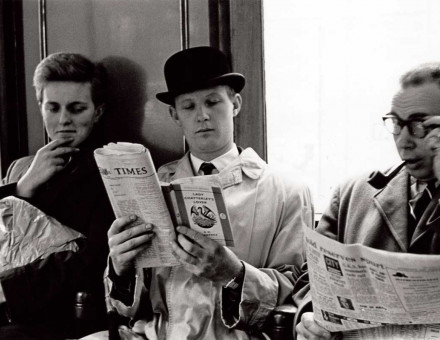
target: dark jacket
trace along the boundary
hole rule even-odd
[[[115,217],[112,211],[104,186],[93,157],[93,146],[84,146],[66,167],[43,186],[32,199],[27,201],[65,225],[80,232],[88,238],[80,246],[80,252],[74,253],[69,251],[59,252],[44,259],[35,261],[28,265],[1,273],[0,281],[4,291],[12,323],[43,325],[52,330],[60,330],[60,338],[67,338],[70,334],[65,332],[74,326],[74,298],[77,291],[86,291],[92,294],[97,310],[95,314],[100,318],[94,323],[104,328],[106,315],[103,282],[103,275],[108,254],[107,231]],[[15,194],[16,184],[30,166],[33,156],[16,160],[10,167],[3,181],[8,184],[0,187],[0,198]]]

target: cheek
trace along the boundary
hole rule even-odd
[[[43,122],[46,129],[49,135],[50,136],[58,125],[58,117],[55,115],[43,115]]]
[[[428,157],[432,157],[433,155],[433,151],[430,146],[427,140],[424,139],[422,140],[417,141],[416,147],[421,151]]]
[[[183,131],[184,134],[186,135],[190,135],[196,130],[196,126],[191,121],[187,120],[180,120],[180,126]]]
[[[95,116],[94,112],[92,112],[86,115],[84,115],[76,116],[74,120],[74,126],[75,124],[77,128],[86,129],[86,130],[91,128],[94,126],[95,122]]]
[[[82,122],[82,123],[77,125],[77,127],[76,127],[80,134],[84,136],[88,136],[91,132],[93,129],[94,123],[90,121],[86,121],[88,122]]]
[[[225,134],[229,135],[233,134],[234,126],[234,122],[232,118],[226,118],[226,119],[221,122],[220,121],[221,126],[224,126],[224,130],[223,128]]]
[[[93,121],[89,120],[84,120],[86,121],[79,121],[75,122],[75,126],[77,133],[77,137],[72,146],[78,146],[86,140],[87,140],[92,133],[94,125]]]

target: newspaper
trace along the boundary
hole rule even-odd
[[[424,255],[388,252],[371,248],[358,244],[345,245],[330,239],[308,228],[305,228],[305,242],[309,275],[315,320],[323,327],[331,332],[356,330],[358,331],[344,332],[344,338],[351,339],[404,339],[403,334],[411,334],[408,339],[440,339],[440,255]]]
[[[217,175],[193,177],[178,179],[170,183],[160,183],[148,149],[139,144],[125,143],[111,143],[95,151],[95,157],[116,217],[134,214],[139,217],[138,223],[153,223],[156,236],[152,240],[151,246],[137,258],[136,266],[141,268],[178,265],[179,263],[172,254],[169,242],[175,235],[173,225],[184,225],[197,231],[223,245],[230,246],[234,245],[230,223],[223,196],[220,182]]]
[[[179,263],[172,254],[169,242],[174,237],[171,218],[164,199],[161,188],[150,153],[147,148],[139,144],[125,143],[110,143],[102,148],[96,149],[94,155],[114,212],[117,218],[133,214],[138,216],[136,223],[153,223],[156,236],[152,239],[151,244],[145,251],[138,255],[135,265],[140,268],[178,265]]]
[[[436,324],[430,325],[390,325],[378,327],[343,332],[342,336],[344,340],[356,340],[360,339],[365,340],[374,340],[378,339],[387,340],[411,340],[420,339],[418,340],[440,339],[440,325]]]

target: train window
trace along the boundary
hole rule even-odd
[[[389,111],[392,97],[397,89],[400,76],[409,69],[421,63],[440,60],[440,45],[437,40],[440,30],[440,2],[433,0],[396,0],[392,1],[374,0],[364,1],[342,0],[265,0],[264,4],[264,41],[267,112],[267,157],[270,164],[290,176],[302,178],[312,189],[317,212],[322,212],[327,206],[334,187],[346,178],[377,169],[385,170],[399,161],[392,138],[382,127],[381,115]]]

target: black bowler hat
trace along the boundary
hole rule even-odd
[[[164,67],[165,79],[169,91],[156,94],[157,99],[169,105],[174,105],[174,98],[181,94],[218,85],[230,85],[237,93],[242,90],[245,84],[245,77],[239,73],[232,73],[230,65],[225,54],[219,50],[215,48],[207,46],[203,46],[183,50],[171,56],[166,62]]]

